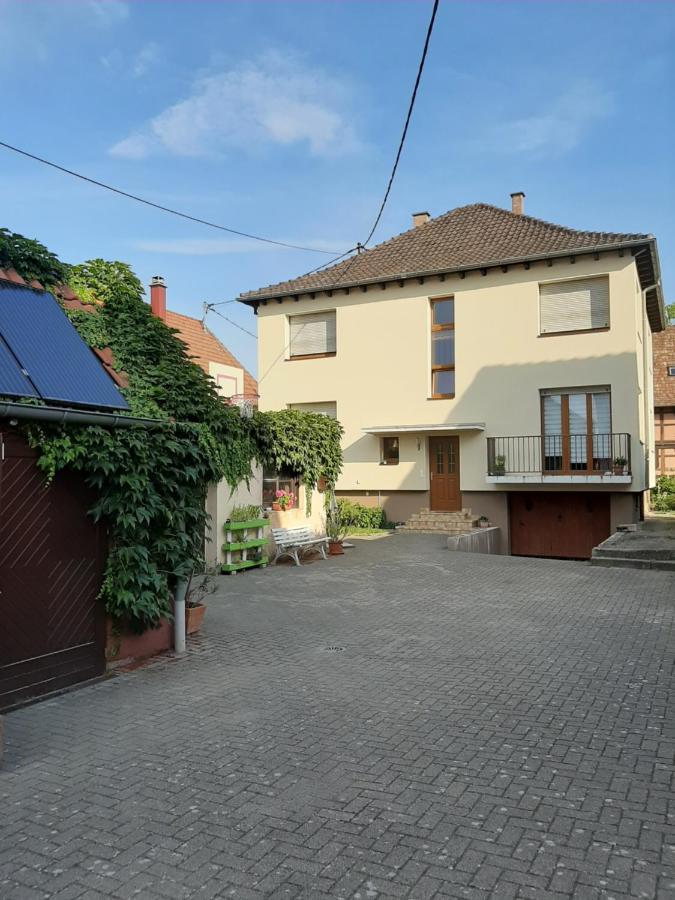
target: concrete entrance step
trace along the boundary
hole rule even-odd
[[[639,524],[634,531],[619,531],[593,549],[590,563],[594,566],[652,569],[675,572],[675,520],[666,518],[660,519],[655,517]]]

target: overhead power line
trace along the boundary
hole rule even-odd
[[[6,149],[61,172],[124,197],[158,210],[208,227],[253,240],[287,248],[330,255],[336,251],[327,250],[280,241],[249,233],[202,219],[192,215],[157,203],[92,178],[2,141],[0,141],[0,146]]]
[[[414,107],[421,78],[424,68],[432,33],[439,4],[439,0],[434,0],[432,11],[426,35],[422,53],[402,133],[391,173],[384,196],[374,223],[363,245],[367,245],[372,237],[379,223],[388,199],[396,173],[406,138]]]
[[[362,249],[366,249],[380,221],[389,197],[396,174],[406,139],[421,79],[425,64],[439,4],[439,0],[434,0],[430,20],[428,26],[421,56],[401,136],[391,172],[384,195],[374,222],[366,239],[356,247],[357,253],[350,261],[340,278],[344,281]]]
[[[209,303],[207,311],[211,311],[225,320],[246,334],[257,340],[257,335],[240,325],[236,322],[216,309],[212,309],[214,308]]]

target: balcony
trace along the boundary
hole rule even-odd
[[[540,435],[528,436],[487,437],[487,483],[533,483],[574,484],[591,483],[630,484],[632,480],[631,467],[631,436],[626,433],[601,434]]]

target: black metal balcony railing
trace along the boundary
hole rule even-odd
[[[631,471],[631,439],[628,433],[586,434],[492,437],[487,438],[488,476],[521,475],[556,475],[579,476],[595,474],[629,475]]]

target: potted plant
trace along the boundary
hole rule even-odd
[[[502,455],[498,455],[494,457],[493,467],[493,471],[494,475],[504,475],[505,471],[506,457]]]
[[[624,456],[619,456],[614,459],[613,464],[613,475],[622,475],[626,473],[627,460]]]
[[[346,535],[347,528],[339,508],[336,506],[328,509],[326,515],[326,532],[328,539],[328,550],[330,555],[340,555],[344,553],[342,543]]]
[[[490,527],[490,522],[487,516],[481,515],[479,518],[478,523],[480,528],[486,528]]]
[[[216,590],[216,585],[213,580],[211,571],[207,570],[196,580],[193,572],[190,576],[186,593],[185,608],[186,634],[194,634],[200,630],[205,613],[206,607],[204,603],[205,598]]]
[[[276,511],[286,511],[292,508],[295,502],[295,496],[293,493],[282,490],[277,490],[275,493],[275,499],[272,505],[272,509]]]

